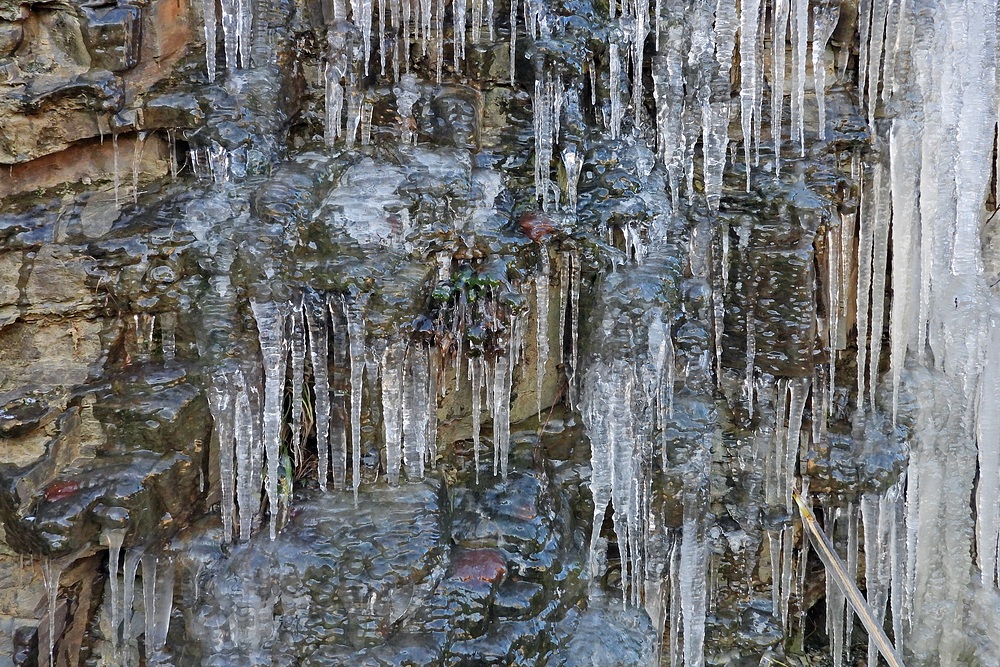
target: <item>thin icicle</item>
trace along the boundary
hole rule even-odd
[[[480,456],[481,402],[483,383],[483,362],[481,358],[472,358],[469,363],[469,371],[472,394],[472,428],[474,461],[475,469],[476,483],[478,486],[479,480]]]
[[[874,405],[881,355],[884,320],[890,224],[892,213],[891,182],[886,165],[881,160],[875,163],[874,186],[875,206],[874,215],[871,219],[873,226],[873,249],[871,291],[871,314],[868,358],[869,370],[869,380],[868,385],[870,405]]]
[[[265,394],[263,420],[267,468],[265,487],[270,509],[270,536],[272,540],[276,537],[278,509],[278,483],[283,416],[283,404],[288,346],[285,309],[277,304],[269,302],[262,303],[252,299],[251,304],[257,324],[265,378]]]
[[[310,360],[313,371],[313,387],[315,399],[314,414],[318,464],[318,481],[322,492],[327,490],[329,455],[330,392],[328,352],[329,346],[325,299],[314,291],[310,290],[306,293],[303,305],[308,326]],[[297,395],[301,389],[297,389],[293,395],[293,404],[302,402]],[[293,333],[293,368],[296,360],[295,338]],[[293,379],[293,387],[301,387]]]
[[[790,11],[789,0],[774,0],[772,27],[773,34],[772,41],[771,121],[775,158],[775,174],[780,175],[782,134],[782,122],[785,88],[785,75],[787,31]]]
[[[826,107],[825,102],[826,74],[825,55],[826,47],[839,21],[841,4],[839,0],[825,0],[813,5],[813,39],[811,43],[811,50],[815,93],[818,107],[818,124],[819,136],[822,141],[826,138]]]
[[[427,446],[427,432],[426,425],[432,410],[428,392],[429,375],[430,371],[426,352],[422,345],[415,345],[407,349],[401,411],[403,439],[403,454],[407,475],[410,480],[417,480],[423,478]]]
[[[609,69],[610,110],[611,114],[609,127],[612,139],[619,139],[621,132],[621,124],[624,112],[621,96],[621,66],[619,50],[619,46],[616,41],[612,41],[609,46]],[[614,7],[614,1],[610,5]]]
[[[353,302],[345,308],[348,329],[350,364],[350,384],[352,467],[352,488],[356,503],[361,479],[361,414],[364,370],[365,366],[365,322],[362,307],[358,302]]]
[[[236,499],[238,507],[239,535],[243,541],[249,540],[252,523],[259,501],[258,496],[260,489],[253,463],[257,457],[252,451],[261,446],[256,436],[248,389],[240,373],[236,382],[238,387],[235,404],[234,422],[236,469]]]
[[[306,336],[302,297],[300,296],[294,300],[292,305],[290,342],[292,374],[291,389],[291,410],[292,414],[291,437],[291,450],[294,457],[294,463],[297,467],[302,462],[302,426],[303,404],[302,396],[304,381],[304,371],[306,351]]]
[[[103,540],[107,543],[109,552],[108,575],[111,615],[111,644],[113,653],[117,653],[119,642],[119,628],[123,614],[123,608],[121,602],[119,573],[121,569],[121,552],[126,532],[124,528],[115,529],[105,528],[103,532]]]
[[[510,399],[512,380],[512,374],[511,351],[497,357],[494,367],[493,407],[494,474],[500,472],[505,480],[508,470],[508,459],[510,432]]]
[[[400,339],[389,343],[382,354],[381,361],[381,401],[386,459],[386,471],[390,485],[398,484],[402,458],[403,431],[402,426],[404,360],[406,353],[406,343]]]
[[[791,0],[792,74],[791,122],[792,126],[792,135],[799,143],[800,156],[805,157],[804,99],[807,61],[807,49],[809,25],[809,0]]]
[[[741,122],[746,168],[746,191],[750,192],[751,151],[755,141],[754,134],[754,116],[759,101],[755,96],[757,89],[757,81],[759,77],[758,38],[760,11],[760,0],[740,0],[740,38],[741,82],[740,94]]]
[[[208,400],[213,419],[213,431],[218,444],[219,471],[221,495],[221,511],[223,527],[223,538],[226,543],[231,542],[233,537],[233,519],[235,512],[235,503],[234,492],[236,472],[234,466],[234,395],[229,385],[235,383],[235,379],[221,371],[212,376],[212,380],[208,388]]]
[[[540,271],[535,277],[536,307],[536,395],[537,417],[541,419],[543,388],[546,370],[548,364],[549,342],[548,322],[549,318],[549,298],[550,260],[547,246],[543,245],[540,247]]]

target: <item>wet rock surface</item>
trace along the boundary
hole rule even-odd
[[[851,348],[852,314],[832,304],[833,231],[853,224],[857,184],[850,162],[871,140],[845,86],[830,89],[826,102],[832,129],[824,141],[810,126],[810,155],[777,176],[767,150],[747,189],[743,162],[730,160],[715,212],[697,181],[685,192],[674,167],[664,166],[647,116],[659,94],[649,88],[609,132],[632,83],[613,79],[609,45],[622,31],[586,2],[553,9],[554,35],[535,41],[511,71],[504,27],[467,49],[464,75],[443,64],[445,84],[435,84],[438,55],[417,54],[397,79],[373,63],[361,96],[347,71],[334,82],[331,35],[356,49],[361,36],[323,3],[267,3],[242,42],[200,15],[221,8],[157,0],[132,5],[0,5],[0,161],[8,170],[0,191],[0,516],[4,523],[0,575],[26,579],[21,596],[0,605],[15,631],[19,665],[47,659],[49,608],[43,580],[55,569],[57,654],[180,665],[636,665],[685,659],[684,637],[706,620],[708,661],[718,665],[796,657],[773,577],[773,544],[798,528],[763,464],[792,413],[783,397],[795,381],[823,381],[833,355]],[[866,434],[851,426],[857,397],[839,384],[829,403],[804,410],[802,472],[831,511],[894,485],[906,463],[906,433],[876,415]],[[269,364],[260,357],[264,325],[251,304],[279,304],[312,352],[317,316],[329,337],[323,358],[311,356],[280,379],[280,465],[265,470],[264,454],[235,453],[248,467],[227,472],[219,394],[237,430],[261,442]],[[535,191],[536,85],[548,71],[567,77],[547,195]],[[418,435],[412,415],[386,401],[396,367],[402,377],[424,377],[437,436]],[[329,447],[344,445],[343,467],[333,460],[328,494],[320,491],[317,380],[329,374]],[[328,136],[335,83],[341,90],[351,138]],[[711,606],[671,617],[692,587],[712,591]],[[790,604],[802,624],[822,593],[798,591]],[[358,450],[347,452],[354,399],[359,403]],[[363,312],[360,355],[352,347],[351,318]],[[216,520],[231,502],[232,542]],[[686,578],[710,558],[713,579]],[[723,84],[712,103],[736,101]],[[418,440],[430,446],[416,456],[404,447]],[[361,486],[356,501],[349,490],[355,469]],[[107,538],[122,530],[118,557]],[[832,363],[839,380],[856,372]],[[394,432],[405,450],[388,453]],[[303,436],[293,441],[295,409]]]

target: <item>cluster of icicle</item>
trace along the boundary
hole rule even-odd
[[[434,347],[402,335],[388,339],[367,340],[363,300],[322,294],[307,288],[290,302],[250,301],[259,334],[263,384],[254,370],[226,364],[213,375],[208,397],[218,443],[224,540],[249,539],[261,502],[261,488],[269,503],[271,538],[276,536],[281,497],[291,493],[290,467],[299,465],[309,425],[316,444],[318,482],[321,489],[351,489],[357,498],[362,474],[361,398],[367,377],[369,386],[377,387],[383,426],[385,472],[390,484],[397,484],[403,471],[410,480],[421,479],[436,457],[438,399],[448,394],[450,382],[443,381],[447,365],[453,365],[455,392],[467,378],[471,391],[475,464],[478,476],[483,417],[492,421],[493,473],[507,475],[510,438],[510,403],[516,368],[523,356],[525,322],[515,316],[501,352],[491,357],[464,355],[460,347],[449,361]],[[576,367],[580,263],[574,252],[558,253],[559,334],[571,318],[571,359],[563,359],[560,334],[556,361],[571,373]],[[537,372],[542,378],[550,362],[549,285],[552,275],[548,248],[542,248],[542,269],[534,283],[536,322]],[[303,395],[313,396],[308,423],[303,416]],[[286,403],[292,407],[287,429],[283,410]],[[313,384],[306,388],[307,364]],[[538,411],[542,408],[540,378]],[[330,367],[341,377],[331,378]]]
[[[888,316],[892,411],[896,416],[904,390],[916,399],[914,438],[906,488],[904,628],[917,659],[955,665],[968,634],[965,607],[973,551],[986,588],[995,592],[1000,538],[1000,304],[984,271],[982,229],[987,221],[986,198],[990,190],[998,112],[996,0],[936,1],[915,6],[880,0],[862,2],[859,88],[880,140],[880,150],[864,174],[859,248],[858,319],[858,393],[872,405],[881,358],[885,286],[891,275],[892,299]],[[974,549],[973,516],[967,500],[975,494]],[[878,120],[878,109],[889,110],[890,120]]]
[[[125,667],[139,663],[140,643],[144,648],[146,662],[150,664],[165,648],[173,602],[175,567],[172,555],[161,556],[140,546],[129,548],[122,563],[123,546],[126,533],[126,528],[105,528],[101,538],[108,548],[109,554],[108,570],[110,622],[109,635],[109,654],[105,654],[103,663],[112,667]],[[74,561],[75,555],[62,559],[44,560],[41,566],[47,601],[44,632],[38,635],[47,637],[47,646],[39,646],[39,663],[47,667],[62,663],[56,653],[56,622],[60,580],[65,567]],[[141,629],[136,620],[140,610],[135,607],[135,589],[140,563],[142,592]],[[139,634],[143,635],[143,641],[139,642]]]
[[[668,530],[660,523],[653,502],[653,479],[658,471],[667,472],[669,447],[659,441],[674,416],[675,355],[669,320],[661,308],[652,308],[644,318],[646,342],[627,356],[591,363],[586,372],[580,411],[591,445],[591,477],[589,485],[595,505],[588,566],[591,581],[601,577],[606,543],[600,535],[606,513],[611,506],[614,531],[621,556],[623,602],[646,608],[659,633],[669,625],[670,664],[698,665],[704,662],[704,635],[707,610],[706,583],[707,544],[705,519],[700,488],[707,477],[710,460],[708,447],[693,445],[692,469],[685,477],[683,526],[678,530]],[[664,581],[669,586],[669,604],[664,601]],[[669,614],[669,623],[664,617],[665,607]]]

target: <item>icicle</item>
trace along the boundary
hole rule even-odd
[[[46,557],[42,562],[42,569],[43,581],[46,589],[47,607],[47,626],[48,660],[47,667],[55,667],[55,648],[56,644],[55,627],[57,604],[59,589],[59,583],[64,565],[60,562],[54,562]]]
[[[306,335],[303,311],[303,300],[301,295],[294,300],[291,315],[291,328],[290,341],[292,374],[290,403],[292,416],[291,439],[291,449],[296,467],[301,463],[303,457],[302,448],[302,428],[304,377],[304,366],[306,351]],[[320,476],[323,481],[321,485],[325,484],[325,476],[321,472]],[[322,465],[323,457],[321,453],[319,457]]]
[[[875,395],[880,363],[883,333],[890,223],[892,214],[891,183],[886,166],[880,161],[875,164],[874,184],[875,206],[874,216],[871,218],[873,226],[873,249],[871,291],[871,314],[868,358],[869,370],[869,381],[868,385],[871,405],[875,406]]]
[[[272,540],[276,537],[278,509],[278,482],[280,458],[283,405],[288,344],[286,332],[286,311],[275,303],[261,303],[251,298],[251,306],[257,323],[265,378],[265,398],[263,415],[264,443],[266,452],[267,472],[265,479],[265,488],[269,502],[270,514],[270,536]]]
[[[512,382],[512,364],[511,360],[512,352],[508,352],[497,357],[494,369],[493,408],[494,474],[501,472],[504,479],[507,479],[510,430],[510,398]]]
[[[349,84],[347,88],[346,98],[347,114],[347,121],[345,135],[345,142],[348,148],[353,147],[358,137],[358,131],[360,126],[364,95],[354,84]]]
[[[253,35],[252,28],[254,11],[253,0],[238,0],[238,21],[237,25],[238,33],[237,37],[239,46],[240,66],[245,69],[251,68],[251,47]]]
[[[217,74],[216,52],[216,4],[215,0],[203,0],[202,6],[203,12],[203,23],[205,39],[206,57],[206,69],[209,82],[214,82]]]
[[[233,70],[237,68],[237,54],[238,50],[237,29],[237,13],[236,0],[220,0],[221,16],[221,24],[223,29],[224,43],[225,67],[229,70]]]
[[[811,43],[811,48],[814,82],[814,88],[818,109],[818,126],[820,140],[826,140],[826,109],[825,100],[826,78],[825,53],[826,47],[838,23],[840,15],[840,0],[830,0],[825,2],[819,2],[813,6],[813,39]]]
[[[127,551],[124,570],[123,613],[123,623],[121,649],[124,655],[129,654],[132,637],[132,624],[134,601],[135,582],[138,567],[143,552],[141,548],[132,548]],[[121,659],[118,664],[128,664],[127,660]]]
[[[609,127],[612,139],[619,139],[621,132],[621,124],[624,111],[621,98],[621,67],[618,43],[612,39],[609,45],[609,52],[610,66],[609,81],[611,116]],[[614,0],[609,5],[614,8]]]
[[[1000,328],[994,320],[990,325],[987,352],[977,390],[976,415],[976,438],[978,446],[979,480],[976,491],[977,511],[976,531],[977,559],[982,575],[984,585],[991,586],[997,581],[998,553],[1000,546],[1000,459],[1000,387]]]
[[[916,256],[915,247],[920,224],[917,198],[905,194],[919,191],[918,172],[908,166],[919,163],[919,128],[911,121],[898,119],[893,122],[890,134],[890,170],[892,201],[892,299],[890,323],[890,351],[893,393],[892,414],[894,421],[897,413],[898,396],[905,359],[905,354],[910,345],[914,322],[916,297],[915,274],[912,258]]]
[[[378,12],[379,16],[378,33],[379,58],[380,66],[380,75],[385,78],[386,70],[387,46],[386,31],[387,26],[386,15],[386,0],[378,0]],[[395,25],[395,19],[391,22]]]
[[[342,123],[341,119],[344,101],[344,89],[341,83],[341,78],[343,74],[336,64],[327,61],[325,68],[325,98],[326,108],[325,131],[325,139],[327,146],[332,146],[341,134]]]
[[[351,392],[350,398],[351,412],[352,476],[352,487],[356,502],[360,484],[361,452],[361,415],[363,383],[363,376],[365,364],[365,325],[364,316],[361,304],[356,301],[345,308],[348,328],[350,364],[351,368],[350,380]]]
[[[113,183],[115,207],[120,209],[120,203],[119,192],[120,186],[119,165],[118,130],[112,130],[113,167]]]
[[[439,364],[438,357],[433,348],[427,348],[426,353],[428,358],[427,405],[426,433],[426,459],[432,469],[436,468],[437,439],[437,381]]]
[[[164,361],[172,361],[176,355],[176,340],[175,335],[177,319],[177,314],[172,312],[161,313],[159,321],[161,344],[161,349]]]
[[[123,613],[119,591],[120,584],[119,573],[121,568],[120,555],[125,536],[125,529],[115,529],[105,528],[103,532],[103,541],[107,542],[109,555],[108,578],[110,596],[111,622],[111,641],[112,651],[117,653],[118,648],[119,628]]]
[[[164,557],[162,565],[156,555],[148,554],[142,557],[146,623],[146,638],[147,650],[151,649],[154,654],[162,650],[165,645],[169,628],[170,616],[172,611],[175,567],[171,557]]]
[[[866,394],[865,394],[869,332],[869,308],[872,279],[872,260],[874,247],[874,235],[873,212],[869,210],[871,206],[871,197],[868,193],[871,182],[870,176],[866,174],[861,183],[861,214],[859,218],[858,253],[858,284],[856,297],[857,337],[857,398],[859,409],[863,410]]]
[[[436,46],[436,61],[435,65],[436,75],[436,81],[439,86],[442,81],[442,74],[444,59],[444,17],[445,9],[444,0],[437,0],[437,12],[434,21],[434,31],[433,40]]]
[[[386,453],[386,470],[389,482],[392,486],[398,484],[402,457],[403,432],[402,427],[403,393],[403,366],[406,353],[406,341],[393,341],[387,345],[382,355],[381,366],[382,393],[381,397]]]
[[[219,448],[220,483],[222,500],[221,509],[223,528],[223,537],[226,542],[231,542],[233,535],[233,516],[235,512],[234,488],[235,482],[234,455],[234,416],[233,395],[229,389],[230,379],[221,371],[213,375],[208,391],[208,399],[214,425],[213,429]]]
[[[537,348],[536,371],[536,394],[537,416],[541,419],[543,385],[548,362],[549,344],[548,322],[549,318],[549,296],[550,262],[547,246],[543,245],[540,248],[540,272],[535,278],[536,304],[536,344]]]
[[[510,27],[509,58],[509,81],[512,88],[515,84],[516,66],[516,48],[517,30],[518,0],[511,0],[510,5],[510,18],[509,23]]]
[[[347,465],[348,442],[347,429],[348,422],[346,397],[341,387],[345,384],[342,379],[349,362],[349,344],[346,323],[346,308],[343,298],[338,295],[328,295],[327,306],[333,325],[332,331],[335,373],[339,379],[336,383],[339,387],[333,398],[330,423],[329,443],[331,467],[334,489],[344,490]]]
[[[706,613],[706,587],[707,542],[704,536],[704,528],[699,525],[700,521],[697,517],[697,508],[693,507],[691,499],[685,499],[683,531],[680,549],[680,602],[683,619],[683,650],[685,667],[702,667],[704,663],[704,648]]]
[[[480,451],[481,409],[481,401],[483,385],[483,360],[479,357],[470,359],[469,372],[472,395],[472,427],[474,462],[475,468],[476,484],[479,485]]]
[[[843,594],[832,577],[827,577],[826,584],[826,607],[827,633],[832,647],[831,651],[835,667],[842,667],[844,658],[844,632],[845,606],[846,600]],[[841,508],[826,507],[824,512],[828,523],[827,532],[833,537],[835,533],[836,525],[841,515]]]
[[[859,558],[858,509],[854,502],[849,502],[847,510],[848,534],[847,567],[847,575],[851,581],[857,581],[858,564]],[[844,646],[846,650],[848,661],[850,661],[853,629],[853,621],[854,611],[850,604],[846,604],[845,617]]]
[[[740,102],[741,108],[741,122],[744,146],[744,155],[747,173],[746,178],[746,191],[750,192],[751,150],[753,143],[754,114],[760,100],[756,99],[757,80],[760,76],[758,69],[758,40],[760,9],[760,0],[740,0],[740,43],[741,77]]]
[[[889,7],[893,0],[873,0],[870,33],[870,43],[868,53],[868,70],[866,75],[868,90],[868,115],[869,125],[874,126],[876,108],[879,95],[880,74],[882,70],[883,54],[886,46],[885,37]],[[863,96],[864,92],[859,85],[859,93]]]
[[[638,1],[634,5],[635,13],[633,20],[634,31],[632,44],[633,52],[632,100],[634,112],[634,126],[639,129],[641,122],[644,111],[643,106],[643,78],[645,71],[643,66],[644,54],[644,47],[649,28],[649,1],[644,2]]]
[[[454,63],[456,71],[460,71],[460,64],[465,58],[466,20],[466,16],[467,0],[453,0],[453,6],[452,6],[454,25],[453,37],[454,43]],[[516,0],[512,4],[512,12],[516,12]],[[515,29],[512,22],[512,36]]]
[[[422,345],[410,346],[406,354],[406,369],[402,394],[402,407],[403,455],[408,478],[412,480],[423,479],[427,444],[427,422],[433,409],[428,395],[429,369],[427,353]]]
[[[791,116],[793,137],[798,139],[800,151],[800,156],[805,157],[804,102],[804,97],[806,74],[806,58],[809,18],[809,0],[792,0],[791,23],[791,32],[793,44],[792,55],[792,83]]]
[[[309,289],[304,296],[302,305],[308,327],[310,361],[313,373],[313,386],[315,398],[314,413],[315,432],[318,462],[318,480],[321,491],[327,491],[329,454],[330,396],[329,364],[328,357],[329,344],[325,300],[317,293]],[[301,401],[298,396],[299,389],[295,389],[293,396],[293,406],[298,403],[301,417]],[[298,357],[294,342],[296,337],[293,332],[293,368]],[[301,387],[293,379],[293,387]],[[293,318],[293,329],[296,324]]]
[[[573,250],[569,253],[572,264],[570,272],[570,295],[569,306],[571,310],[570,321],[570,358],[569,367],[567,372],[568,400],[570,409],[576,409],[578,403],[577,390],[577,372],[579,361],[579,314],[580,286],[582,278],[582,273],[578,251]]]
[[[782,120],[785,85],[785,66],[787,53],[786,44],[786,38],[790,11],[789,0],[774,0],[772,26],[773,32],[772,45],[771,120],[775,159],[775,170],[776,176],[780,173],[782,133]]]
[[[259,502],[258,494],[260,490],[253,461],[260,459],[260,455],[254,451],[263,445],[256,439],[254,420],[247,387],[241,373],[237,381],[238,391],[236,399],[234,423],[236,466],[236,499],[238,507],[239,531],[240,538],[244,541],[249,540],[253,517]]]
[[[575,213],[578,200],[578,186],[583,164],[583,160],[579,153],[575,144],[570,143],[563,148],[561,155],[567,182],[566,189],[566,198],[567,210]]]
[[[361,115],[361,145],[366,146],[371,144],[372,124],[374,109],[374,105],[370,102],[362,102]]]

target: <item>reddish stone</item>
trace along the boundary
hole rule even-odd
[[[501,552],[494,549],[473,549],[462,551],[452,560],[451,573],[454,578],[467,582],[473,582],[477,581],[491,583],[497,583],[507,574],[506,562]]]
[[[54,502],[68,497],[74,494],[79,488],[79,483],[72,480],[58,481],[51,484],[45,489],[44,495],[47,501]]]
[[[521,216],[518,223],[521,230],[532,240],[537,242],[546,236],[551,235],[555,229],[550,219],[542,213],[535,211],[525,213]]]

